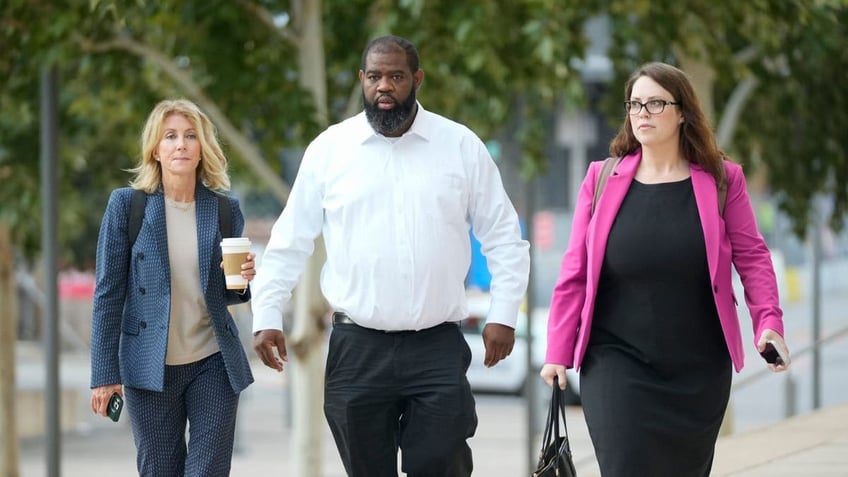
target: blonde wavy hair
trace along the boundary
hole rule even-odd
[[[184,99],[168,99],[158,103],[148,117],[141,136],[141,155],[138,164],[127,172],[135,174],[130,183],[131,187],[153,193],[159,189],[162,179],[161,165],[154,157],[154,152],[162,138],[165,119],[174,114],[180,114],[186,118],[197,132],[201,148],[201,159],[198,166],[197,174],[200,181],[210,189],[226,191],[230,189],[230,181],[227,171],[227,160],[218,141],[216,128],[209,118],[191,101]]]

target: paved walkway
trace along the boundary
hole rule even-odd
[[[793,417],[760,429],[721,437],[718,442],[711,477],[848,477],[848,403]],[[578,477],[599,477],[600,474],[593,456],[583,456],[575,449]]]
[[[791,418],[759,430],[742,433],[719,439],[717,446],[713,475],[741,477],[813,477],[848,476],[848,404],[841,404]]]
[[[721,438],[717,445],[713,476],[754,477],[809,477],[848,476],[848,404],[841,404],[792,418],[764,428]],[[292,434],[287,425],[284,377],[258,365],[254,367],[257,381],[243,396],[240,409],[237,448],[232,470],[232,476],[291,475]],[[87,383],[88,377],[87,358],[80,356],[62,356],[62,375],[63,386],[79,390],[80,423],[62,437],[62,477],[135,476],[134,449],[127,419],[116,424],[86,412],[88,396]],[[479,428],[477,434],[470,442],[475,458],[475,475],[491,477],[512,477],[528,475],[526,460],[528,448],[525,411],[516,398],[480,395],[478,399]],[[580,407],[568,408],[569,429],[579,477],[598,477],[599,473]],[[31,437],[20,442],[20,477],[40,477],[46,475],[44,440]],[[321,468],[309,477],[345,477],[328,430],[324,426]],[[20,354],[17,369],[19,386],[34,386],[43,372],[43,363],[29,352]],[[535,436],[531,442],[537,443],[541,436]]]

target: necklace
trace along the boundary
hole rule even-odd
[[[170,207],[174,208],[181,211],[187,211],[194,205],[194,201],[186,202],[181,202],[175,201],[167,197],[165,197],[166,204]]]

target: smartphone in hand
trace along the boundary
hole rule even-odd
[[[778,365],[783,365],[788,366],[789,362],[788,357],[784,356],[782,352],[778,346],[771,340],[767,341],[765,349],[760,353],[767,363]]]
[[[109,401],[107,410],[107,414],[109,418],[117,423],[120,417],[123,405],[123,400],[118,393],[113,393]]]

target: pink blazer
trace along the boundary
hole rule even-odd
[[[746,302],[752,318],[755,344],[765,329],[771,329],[782,335],[784,331],[776,280],[769,250],[757,227],[741,166],[725,160],[728,184],[728,192],[723,216],[719,214],[716,184],[712,176],[698,165],[690,165],[693,187],[704,235],[709,270],[716,306],[728,349],[736,371],[740,371],[745,363],[740,326],[736,308],[737,302],[732,285],[731,264],[735,266],[743,284]],[[590,212],[596,183],[602,162],[592,162],[581,186],[575,209],[569,242],[553,294],[549,313],[546,363],[563,365],[579,369],[589,341],[598,282],[610,229],[641,161],[641,149],[623,158],[609,177],[592,216]]]

